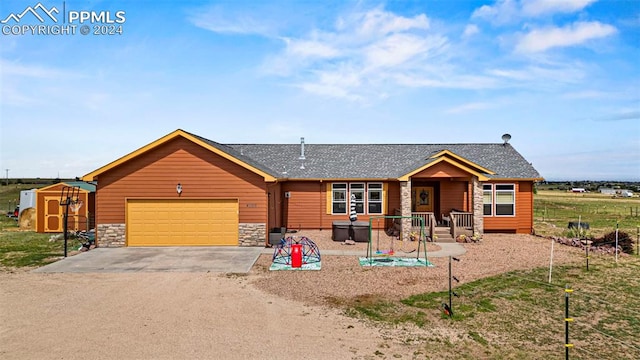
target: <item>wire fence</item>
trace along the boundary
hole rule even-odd
[[[566,333],[567,339],[566,344],[557,343],[558,354],[564,351],[567,359],[574,353],[578,359],[640,359],[640,300],[638,296],[628,296],[634,293],[640,295],[640,280],[635,274],[640,268],[637,262],[618,266],[610,256],[596,257],[592,263],[592,272],[599,268],[614,269],[614,276],[619,276],[618,281],[609,286],[602,286],[590,281],[587,275],[575,278],[567,302],[563,321],[563,314],[557,306],[547,306],[547,310],[556,312],[552,317],[556,319],[557,329],[567,326]],[[565,286],[556,281],[551,283],[515,274],[508,274],[509,277],[518,279],[521,286],[529,288],[533,285],[537,288],[553,292],[559,300],[566,296]],[[542,312],[535,306],[522,305],[526,313],[540,317]],[[611,273],[599,273],[593,276],[610,276]],[[564,276],[560,281],[567,280]]]

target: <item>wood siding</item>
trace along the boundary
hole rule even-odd
[[[239,223],[267,223],[267,196],[264,178],[183,138],[176,138],[99,175],[96,201],[96,224],[125,223],[125,198],[202,198],[239,199]],[[181,196],[177,194],[176,187],[179,182],[183,190]]]
[[[278,228],[284,226],[283,217],[283,204],[285,199],[283,195],[281,183],[271,183],[267,184],[268,198],[268,229]]]
[[[456,181],[440,181],[440,212],[445,214],[455,209],[457,210],[468,211],[468,203],[469,199],[468,192],[468,182]],[[440,219],[440,213],[436,216]]]
[[[525,234],[529,234],[533,232],[533,186],[532,182],[510,182],[493,182],[493,184],[500,183],[511,184],[515,184],[515,216],[484,216],[484,230],[488,232],[512,232]]]
[[[313,182],[291,181],[282,184],[282,195],[281,200],[283,204],[282,208],[283,210],[282,226],[292,229],[332,229],[333,221],[349,221],[349,215],[345,214],[335,215],[327,214],[327,206],[331,207],[331,204],[327,204],[327,182]],[[393,215],[395,209],[400,207],[400,190],[398,182],[389,182],[386,188],[386,215]],[[371,217],[382,216],[380,215],[372,215],[358,214],[358,221],[368,222]],[[380,228],[386,227],[383,221],[376,221],[375,227],[377,223]],[[285,192],[289,192],[290,196],[288,199],[284,197]]]
[[[52,232],[63,232],[62,215],[64,212],[64,207],[59,206],[59,202],[63,187],[68,185],[61,183],[36,192],[36,232],[42,233],[51,231],[47,230],[45,213],[47,212],[45,198],[56,199],[59,208],[57,210],[60,215],[60,225],[58,230]],[[83,203],[77,214],[69,208],[69,215],[68,230],[89,230],[89,220],[91,215],[95,210],[94,194],[82,189],[79,192],[78,197]]]
[[[326,214],[326,208],[324,202],[326,195],[324,188],[325,183],[317,182],[288,182],[283,184],[283,192],[289,192],[290,196],[288,199],[283,197],[283,201],[287,203],[286,210],[287,208],[286,227],[293,229],[298,229],[303,228],[310,229],[318,229],[323,227],[324,214]]]
[[[412,180],[416,179],[420,179],[447,178],[469,178],[469,173],[453,165],[446,162],[440,162],[412,176]]]

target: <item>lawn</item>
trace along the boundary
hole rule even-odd
[[[20,231],[16,220],[5,215],[8,209],[12,210],[19,201],[19,194],[21,190],[31,189],[38,186],[31,184],[11,184],[7,186],[0,186],[0,205],[9,207],[6,209],[2,208],[2,212],[0,216],[0,268],[12,269],[25,267],[30,268],[39,267],[57,261],[64,256],[64,242],[60,240],[51,242],[49,240],[51,234],[44,234],[31,231]],[[70,239],[67,244],[68,248],[68,255],[74,254],[80,245],[80,242],[74,239]]]

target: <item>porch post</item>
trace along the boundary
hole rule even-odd
[[[472,178],[473,182],[473,219],[474,234],[477,232],[481,237],[484,231],[483,210],[483,184],[475,176]]]
[[[400,183],[400,196],[401,212],[401,216],[407,217],[411,217],[411,181],[409,181]],[[411,230],[411,218],[403,218],[401,222],[401,234],[402,240],[408,240],[408,235]]]

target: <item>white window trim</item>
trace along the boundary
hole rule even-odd
[[[351,192],[352,190],[352,185],[359,184],[364,186],[355,190],[363,192],[363,198],[362,203],[364,212],[357,214],[360,215],[384,215],[384,206],[385,202],[384,195],[384,182],[336,182],[331,184],[331,203],[327,205],[331,206],[331,215],[348,215],[349,213]],[[380,192],[380,201],[373,201],[380,204],[381,212],[377,213],[373,213],[369,212],[369,185],[375,184],[381,187],[372,189]],[[335,213],[333,205],[338,202],[343,203],[343,201],[337,201],[334,197],[334,190],[345,191],[345,201],[346,213]],[[334,185],[345,185],[345,189],[334,189]]]
[[[494,210],[493,212],[495,217],[515,217],[516,215],[516,187],[514,183],[496,183],[493,187],[493,194],[494,192],[493,200],[493,204]],[[498,215],[497,212],[497,194],[498,192],[507,193],[512,193],[513,195],[513,203],[511,204],[513,207],[513,214],[505,215]],[[499,190],[497,189],[497,185],[509,185],[513,187],[513,189],[511,190]]]
[[[494,208],[494,203],[495,205],[494,196],[494,188],[493,184],[483,184],[483,216],[487,217],[491,217],[495,215]],[[485,192],[490,192],[491,200],[491,213],[489,214],[484,214],[484,200]],[[491,190],[486,190],[485,191],[484,186],[489,186]]]
[[[384,187],[383,183],[379,182],[370,182],[372,183],[367,183],[366,195],[367,205],[366,203],[366,208],[367,214],[376,215],[382,215],[384,210],[384,190],[383,192]],[[379,203],[380,205],[380,213],[376,212],[376,213],[369,212],[369,203]],[[372,201],[369,198],[369,191],[373,191],[378,191],[380,194],[380,200],[376,200]],[[377,187],[372,189],[369,187],[372,185],[378,185],[381,187],[377,188]]]
[[[491,189],[492,205],[491,207],[492,213],[491,215],[483,215],[485,217],[516,217],[516,184],[514,183],[493,183],[489,184],[482,184],[485,185],[491,185]],[[496,210],[497,204],[497,192],[511,192],[513,195],[513,214],[505,215],[498,215]],[[498,190],[496,185],[510,185],[514,188],[511,190]],[[484,190],[483,188],[483,198],[484,196]],[[484,209],[482,213],[484,214]]]
[[[347,183],[332,183],[331,186],[331,213],[333,215],[344,215],[349,213],[349,184]],[[345,203],[345,212],[343,213],[335,213],[334,210],[334,204],[337,203]],[[345,193],[345,197],[344,201],[338,201],[334,198],[334,194],[337,190],[346,192]],[[336,185],[345,185],[344,189],[334,189],[335,184]]]
[[[362,212],[357,212],[358,215],[367,215],[367,200],[368,196],[367,189],[367,184],[363,182],[354,182],[348,184],[349,190],[347,201],[348,201],[347,207],[349,210],[351,203],[351,195],[354,190],[362,193],[362,201],[354,201],[357,203],[362,203]],[[353,189],[353,185],[362,185],[362,187],[360,188]]]

